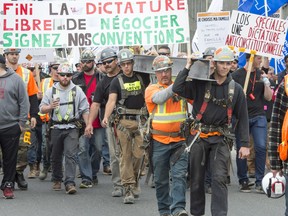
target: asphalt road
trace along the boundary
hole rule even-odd
[[[144,183],[146,177],[142,177],[141,183],[142,193],[138,201],[132,205],[124,205],[122,198],[115,198],[111,197],[112,187],[110,176],[103,175],[101,171],[98,176],[99,180],[99,184],[93,188],[87,189],[78,189],[76,195],[67,195],[64,190],[56,192],[52,190],[52,183],[50,180],[50,173],[47,180],[41,181],[38,179],[28,179],[29,189],[26,191],[15,190],[15,199],[11,200],[6,200],[0,197],[0,216],[52,216],[56,215],[67,216],[152,216],[158,216],[155,193],[154,189]],[[279,199],[269,199],[263,194],[258,194],[252,191],[251,193],[243,193],[239,192],[238,183],[236,177],[232,176],[231,186],[229,186],[229,216],[279,216],[284,215],[285,205],[285,200],[283,197]],[[210,216],[210,195],[206,195],[206,216]],[[189,210],[189,192],[187,189],[187,205],[186,209]],[[80,179],[77,179],[77,187],[80,183]],[[233,161],[234,169],[236,173],[235,165],[235,161]],[[232,157],[236,158],[234,152]]]

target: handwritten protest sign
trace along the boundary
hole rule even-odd
[[[278,58],[282,58],[282,51],[285,42],[288,24],[286,20],[252,14],[238,11],[233,11],[231,16],[230,23],[229,32],[226,41],[226,45],[234,46],[238,48],[245,48],[245,52],[249,54],[252,50],[256,51],[256,54],[268,57]]]
[[[230,13],[229,11],[225,11],[223,12],[205,12],[197,13],[197,28],[198,34],[202,36],[198,38],[198,42],[199,50],[202,51],[209,47],[219,47],[224,45],[226,40],[229,25]]]
[[[108,1],[96,0],[90,1],[84,0],[82,1],[27,2],[1,1],[0,6],[0,31],[3,47],[28,48],[88,47],[95,46],[114,46],[147,45],[185,43],[189,42],[189,25],[187,0],[161,0],[157,1],[145,0],[137,0],[133,1],[127,0],[112,0]]]

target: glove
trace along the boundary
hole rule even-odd
[[[263,77],[263,79],[262,79],[264,83],[264,85],[270,87],[270,82],[268,78],[267,77]]]

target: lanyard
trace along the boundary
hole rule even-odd
[[[252,86],[251,93],[255,92],[254,91],[256,80],[256,70],[254,73],[254,78],[252,82],[251,78],[249,79],[252,84]]]

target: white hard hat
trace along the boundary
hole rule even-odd
[[[263,190],[268,197],[271,198],[279,198],[283,196],[285,194],[286,180],[284,176],[280,176],[278,172],[276,176],[274,179],[272,171],[266,174],[262,180],[262,186]]]

